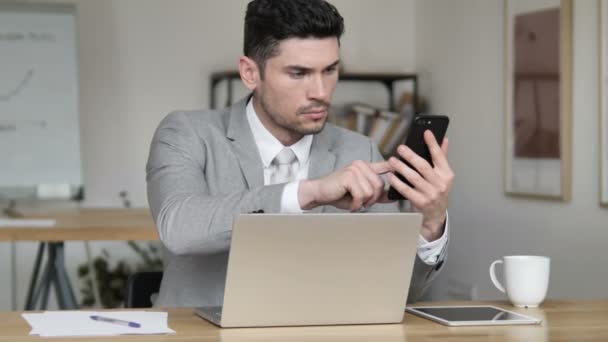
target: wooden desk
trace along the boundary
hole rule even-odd
[[[73,309],[78,307],[65,267],[64,241],[150,241],[159,239],[157,231],[148,209],[73,209],[64,211],[48,212],[22,212],[22,219],[54,219],[57,223],[52,227],[6,227],[0,228],[0,241],[36,241],[40,242],[26,300],[25,309],[30,310],[37,308],[36,303],[40,298],[40,309],[45,309],[51,284],[55,287],[59,307],[63,309]],[[48,249],[46,265],[39,280],[38,277],[45,248]],[[13,280],[17,271],[13,270]]]
[[[488,341],[498,342],[505,341],[608,341],[608,300],[597,300],[593,301],[548,301],[539,309],[525,309],[515,308],[504,302],[469,302],[429,303],[425,305],[456,304],[466,305],[479,304],[492,304],[543,319],[543,325],[537,326],[447,327],[407,313],[403,324],[387,325],[272,328],[220,329],[195,316],[191,309],[169,309],[169,326],[178,332],[174,335],[150,336],[123,336],[99,338],[77,338],[78,341],[195,341],[211,342],[216,341],[232,342],[237,341],[265,341],[331,342],[335,341],[346,342],[425,342],[436,341],[465,342]],[[21,312],[1,312],[0,317],[0,341],[41,341],[37,336],[28,336],[31,327],[20,317]],[[74,338],[53,338],[53,341],[74,341]]]
[[[66,211],[48,212],[23,212],[23,219],[54,219],[57,223],[52,227],[47,228],[41,227],[5,227],[0,229],[0,241],[42,241],[46,242],[63,241],[123,241],[127,240],[144,241],[159,240],[158,234],[148,209],[75,209]]]

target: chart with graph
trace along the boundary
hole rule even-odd
[[[76,41],[76,13],[74,5],[44,5],[0,3],[0,79],[0,158],[2,166],[0,177],[0,187],[35,186],[41,184],[61,184],[82,185],[81,177],[78,72]]]

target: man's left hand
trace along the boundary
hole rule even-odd
[[[394,171],[406,178],[414,187],[409,186],[391,173],[388,174],[388,183],[406,198],[407,198],[415,209],[423,214],[423,221],[421,235],[428,241],[434,241],[442,236],[447,213],[448,196],[453,184],[454,174],[447,160],[448,146],[448,139],[445,137],[440,147],[432,132],[427,130],[424,134],[425,141],[430,151],[434,167],[430,165],[427,161],[418,155],[405,145],[400,145],[397,150],[398,154],[416,169],[411,168],[397,158],[391,157],[389,162]]]

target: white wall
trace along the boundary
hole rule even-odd
[[[150,139],[159,121],[169,112],[176,109],[208,108],[208,79],[211,71],[235,69],[242,50],[242,34],[246,0],[112,0],[96,1],[70,0],[78,5],[79,58],[80,62],[82,158],[86,200],[84,205],[114,207],[122,205],[118,193],[127,189],[134,206],[146,206],[145,167]],[[342,60],[346,71],[411,71],[415,64],[414,0],[335,0],[333,2],[345,18],[346,32],[342,42]],[[19,280],[18,304],[22,305],[35,251],[35,244],[18,244]],[[68,269],[75,280],[76,265],[83,262],[84,258],[82,243],[69,243],[68,248]],[[10,309],[10,282],[7,277],[0,284],[0,310]],[[0,272],[9,275],[9,246],[0,243]],[[124,244],[97,244],[93,247],[108,246],[113,249],[113,256],[129,255],[129,251],[122,248]]]
[[[605,245],[608,240],[608,210],[598,207],[599,190],[598,85],[598,26],[596,1],[574,1],[573,156],[572,201],[567,203],[520,199],[505,196],[503,190],[504,116],[503,105],[503,2],[499,0],[461,0],[457,1],[419,0],[416,4],[417,35],[416,69],[424,74],[423,92],[429,96],[434,112],[451,115],[450,140],[450,161],[457,175],[450,205],[452,236],[447,267],[433,288],[433,293],[437,299],[463,297],[467,287],[473,287],[474,296],[481,299],[504,298],[491,284],[487,269],[492,260],[508,254],[538,254],[551,256],[552,271],[548,297],[555,298],[607,297],[608,293],[608,273],[606,267]]]
[[[208,79],[211,71],[235,69],[242,50],[243,18],[247,1],[153,0],[78,1],[79,15],[82,97],[83,169],[88,206],[119,206],[117,193],[123,189],[129,192],[134,203],[141,206],[147,205],[145,190],[144,167],[151,137],[159,121],[171,110],[208,107]],[[411,70],[414,66],[413,1],[383,0],[381,4],[365,1],[341,1],[334,2],[345,18],[346,32],[343,42],[342,57],[346,70],[401,71]],[[370,20],[370,13],[379,18],[387,18],[381,21]]]

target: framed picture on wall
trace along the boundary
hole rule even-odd
[[[599,0],[599,24],[600,29],[599,40],[599,48],[600,54],[599,58],[600,64],[599,80],[600,98],[600,118],[599,122],[600,132],[599,138],[600,148],[600,204],[604,206],[608,207],[608,0]]]
[[[572,0],[504,0],[505,82],[505,193],[510,195],[569,201],[571,192],[571,130],[572,4]]]

